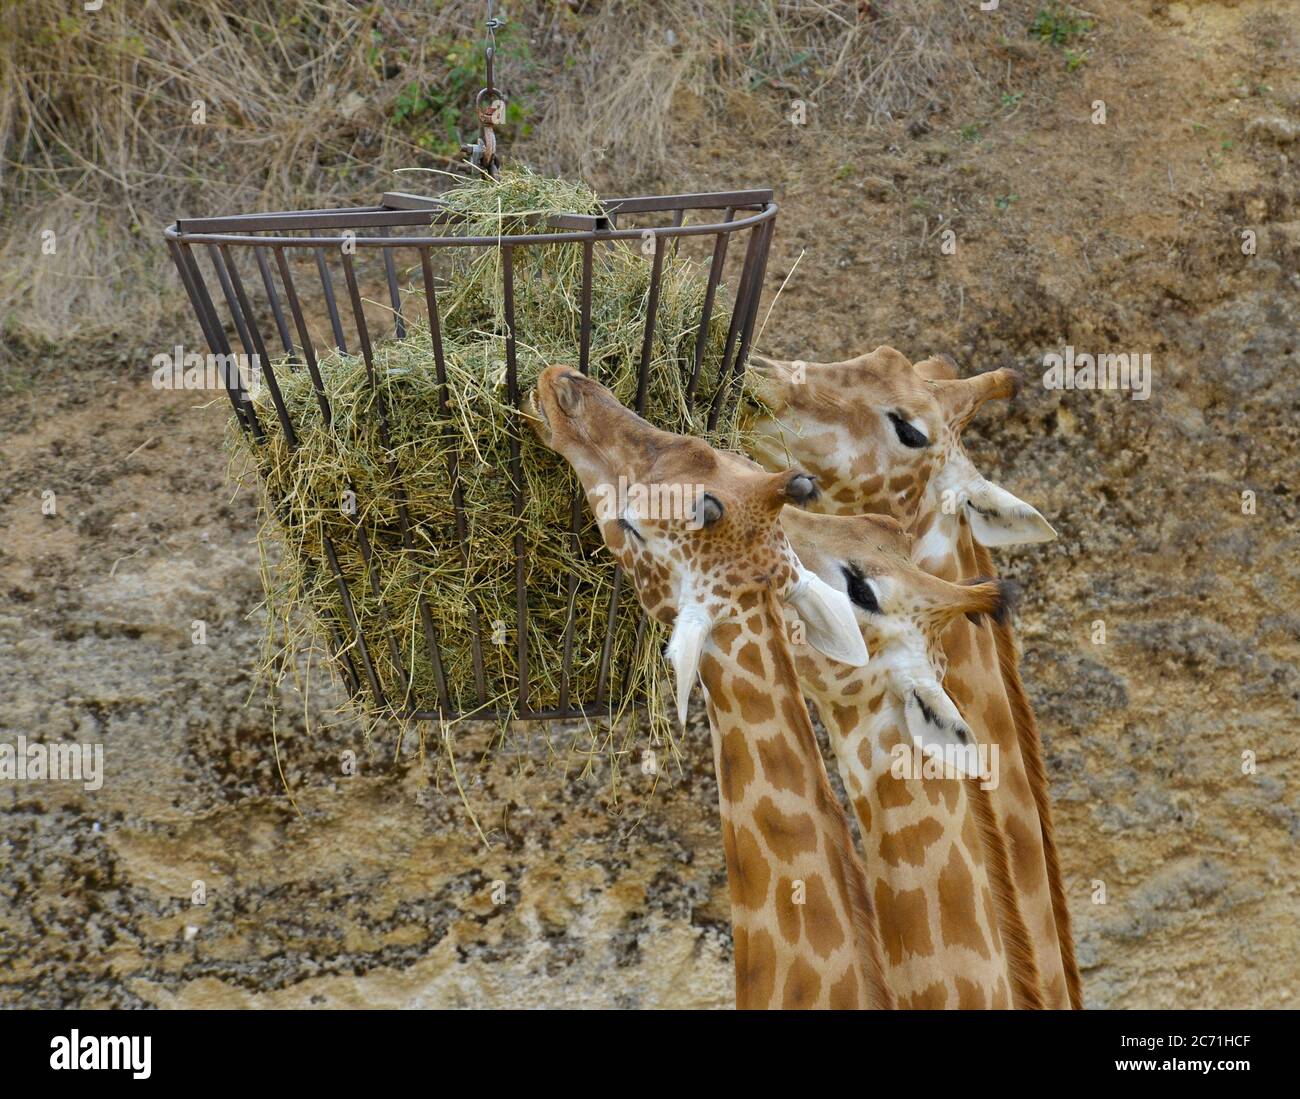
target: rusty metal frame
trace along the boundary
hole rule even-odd
[[[331,413],[288,254],[313,258],[335,345],[346,352],[345,311],[374,385],[372,339],[363,310],[353,252],[340,246],[383,250],[384,275],[398,339],[407,331],[395,258],[399,252],[415,255],[429,324],[441,405],[446,408],[448,386],[432,260],[436,250],[451,248],[499,248],[505,308],[507,385],[512,403],[521,408],[514,324],[515,250],[533,247],[579,247],[582,251],[579,368],[587,373],[591,340],[593,250],[597,243],[654,237],[650,293],[641,352],[637,407],[644,410],[664,254],[684,237],[710,236],[714,242],[687,397],[693,403],[731,237],[744,237],[745,253],[708,424],[714,427],[726,402],[734,399],[752,337],[777,211],[770,189],[604,199],[605,216],[563,214],[547,218],[543,232],[496,237],[400,235],[393,231],[454,224],[456,218],[435,198],[399,192],[384,193],[378,205],[177,219],[163,234],[211,353],[229,356],[235,339],[261,363],[275,412],[290,447],[298,440],[281,394],[258,317],[268,312],[290,365],[308,370],[326,423]],[[436,624],[426,603],[419,606],[425,649],[438,691],[438,710],[400,708],[386,699],[370,656],[373,645],[388,645],[398,669],[405,665],[395,637],[364,637],[332,540],[324,541],[324,560],[310,564],[329,573],[337,585],[344,614],[326,625],[332,652],[351,697],[366,686],[395,719],[446,719],[509,716],[521,720],[606,716],[613,710],[611,652],[621,597],[622,575],[616,567],[594,700],[575,706],[570,696],[576,579],[570,581],[558,707],[537,711],[530,706],[528,611],[522,536],[515,536],[517,694],[507,715],[489,709],[481,617],[474,607],[470,625],[477,708],[452,711]],[[225,386],[241,428],[260,444],[266,434],[237,375],[227,372]],[[468,564],[468,528],[454,455],[447,470],[463,564]],[[512,438],[510,461],[516,515],[525,507],[518,438]],[[618,229],[618,215],[671,215],[671,225]],[[366,534],[358,522],[353,533],[373,590],[376,586]],[[579,492],[573,500],[569,538],[578,547],[583,503]],[[411,521],[403,501],[396,501],[402,541],[412,546]],[[210,289],[199,260],[203,256],[216,279],[216,292]],[[382,402],[375,402],[382,433],[388,430]],[[336,286],[331,259],[339,264],[343,286]],[[690,213],[713,215],[688,225]],[[285,501],[269,501],[279,515]]]

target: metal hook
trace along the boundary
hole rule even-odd
[[[487,37],[485,45],[485,72],[486,84],[476,96],[475,106],[480,128],[478,141],[471,145],[463,145],[462,150],[469,158],[471,165],[484,171],[494,178],[499,177],[500,159],[497,150],[494,122],[496,102],[502,98],[494,83],[495,37],[497,30],[506,24],[506,18],[494,16],[493,1],[488,0]],[[485,108],[484,101],[494,94],[498,99],[488,101]]]

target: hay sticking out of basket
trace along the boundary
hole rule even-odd
[[[432,710],[516,712],[519,686],[516,628],[515,538],[522,538],[528,608],[529,710],[548,711],[562,704],[567,629],[572,653],[567,698],[572,705],[595,704],[614,570],[584,500],[577,548],[569,534],[577,483],[567,463],[534,440],[508,395],[501,249],[458,249],[455,267],[438,291],[449,404],[444,414],[421,291],[406,298],[407,337],[375,345],[373,386],[362,357],[333,351],[318,362],[332,418],[326,424],[308,371],[280,363],[274,369],[300,445],[290,449],[265,386],[255,402],[267,438],[263,446],[232,427],[236,451],[250,456],[265,485],[262,543],[271,633],[268,667],[279,668],[305,639],[299,608],[308,608],[315,639],[328,648],[331,629],[351,640],[350,616],[326,559],[326,540],[334,548],[383,698],[376,696],[355,640],[346,646],[361,684],[353,706],[367,719]],[[664,257],[646,404],[646,418],[662,426],[707,437],[718,446],[737,447],[734,401],[726,402],[715,432],[704,424],[718,383],[730,314],[724,293],[718,293],[692,411],[686,399],[706,290],[707,268],[668,249]],[[582,247],[544,244],[514,248],[518,391],[526,395],[542,369],[555,362],[578,366]],[[629,406],[635,402],[651,274],[651,261],[636,242],[594,249],[589,371]],[[600,213],[593,191],[514,168],[497,180],[475,180],[446,193],[443,200],[466,219],[455,230],[468,236],[545,232],[547,213]],[[610,655],[606,699],[614,716],[646,701],[657,711],[663,637],[653,622],[644,626],[629,585],[625,583]],[[513,515],[512,438],[518,438],[526,504],[522,516]],[[445,699],[440,692],[426,637],[426,606],[442,660]],[[455,467],[462,500],[465,546],[458,532],[450,471]],[[474,665],[475,614],[481,646],[481,676]]]

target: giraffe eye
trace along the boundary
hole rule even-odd
[[[922,448],[928,446],[930,441],[926,435],[896,412],[888,412],[888,417],[894,428],[899,441],[909,448]]]
[[[847,583],[847,592],[852,603],[873,614],[881,614],[876,585],[867,578],[859,566],[851,563],[840,567]]]
[[[620,528],[629,533],[640,542],[644,543],[645,539],[643,535],[625,518],[619,516],[617,523]]]

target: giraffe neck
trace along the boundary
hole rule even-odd
[[[942,646],[949,663],[944,685],[981,743],[998,745],[1000,770],[996,786],[989,794],[995,820],[1005,839],[1010,870],[1034,957],[1022,960],[1038,969],[1044,1006],[1063,1009],[1072,1006],[1058,920],[1068,920],[1057,860],[1053,857],[1057,885],[1050,880],[1042,807],[1047,807],[1047,794],[1035,728],[1032,752],[1038,764],[1034,775],[1042,787],[1036,794],[1025,749],[1006,685],[993,623],[976,624],[964,618],[954,621],[942,635]],[[981,562],[969,525],[961,516],[944,515],[935,500],[928,500],[915,526],[913,562],[923,569],[946,580],[963,581],[980,575]],[[982,564],[992,565],[986,553]]]
[[[780,613],[766,590],[739,606],[743,618],[715,625],[700,668],[712,734],[733,916],[737,1007],[744,1008],[879,1008],[895,1006],[883,974],[880,946],[862,868],[854,853],[845,814],[832,792],[798,681]]]
[[[881,671],[833,668],[823,662],[814,683],[830,675],[839,679],[833,698],[817,705],[832,740],[840,771],[860,824],[868,882],[879,922],[887,977],[903,1008],[1009,1008],[1021,998],[1013,994],[1014,977],[1006,954],[985,851],[985,836],[964,779],[928,777],[915,769],[916,758],[901,705]]]

